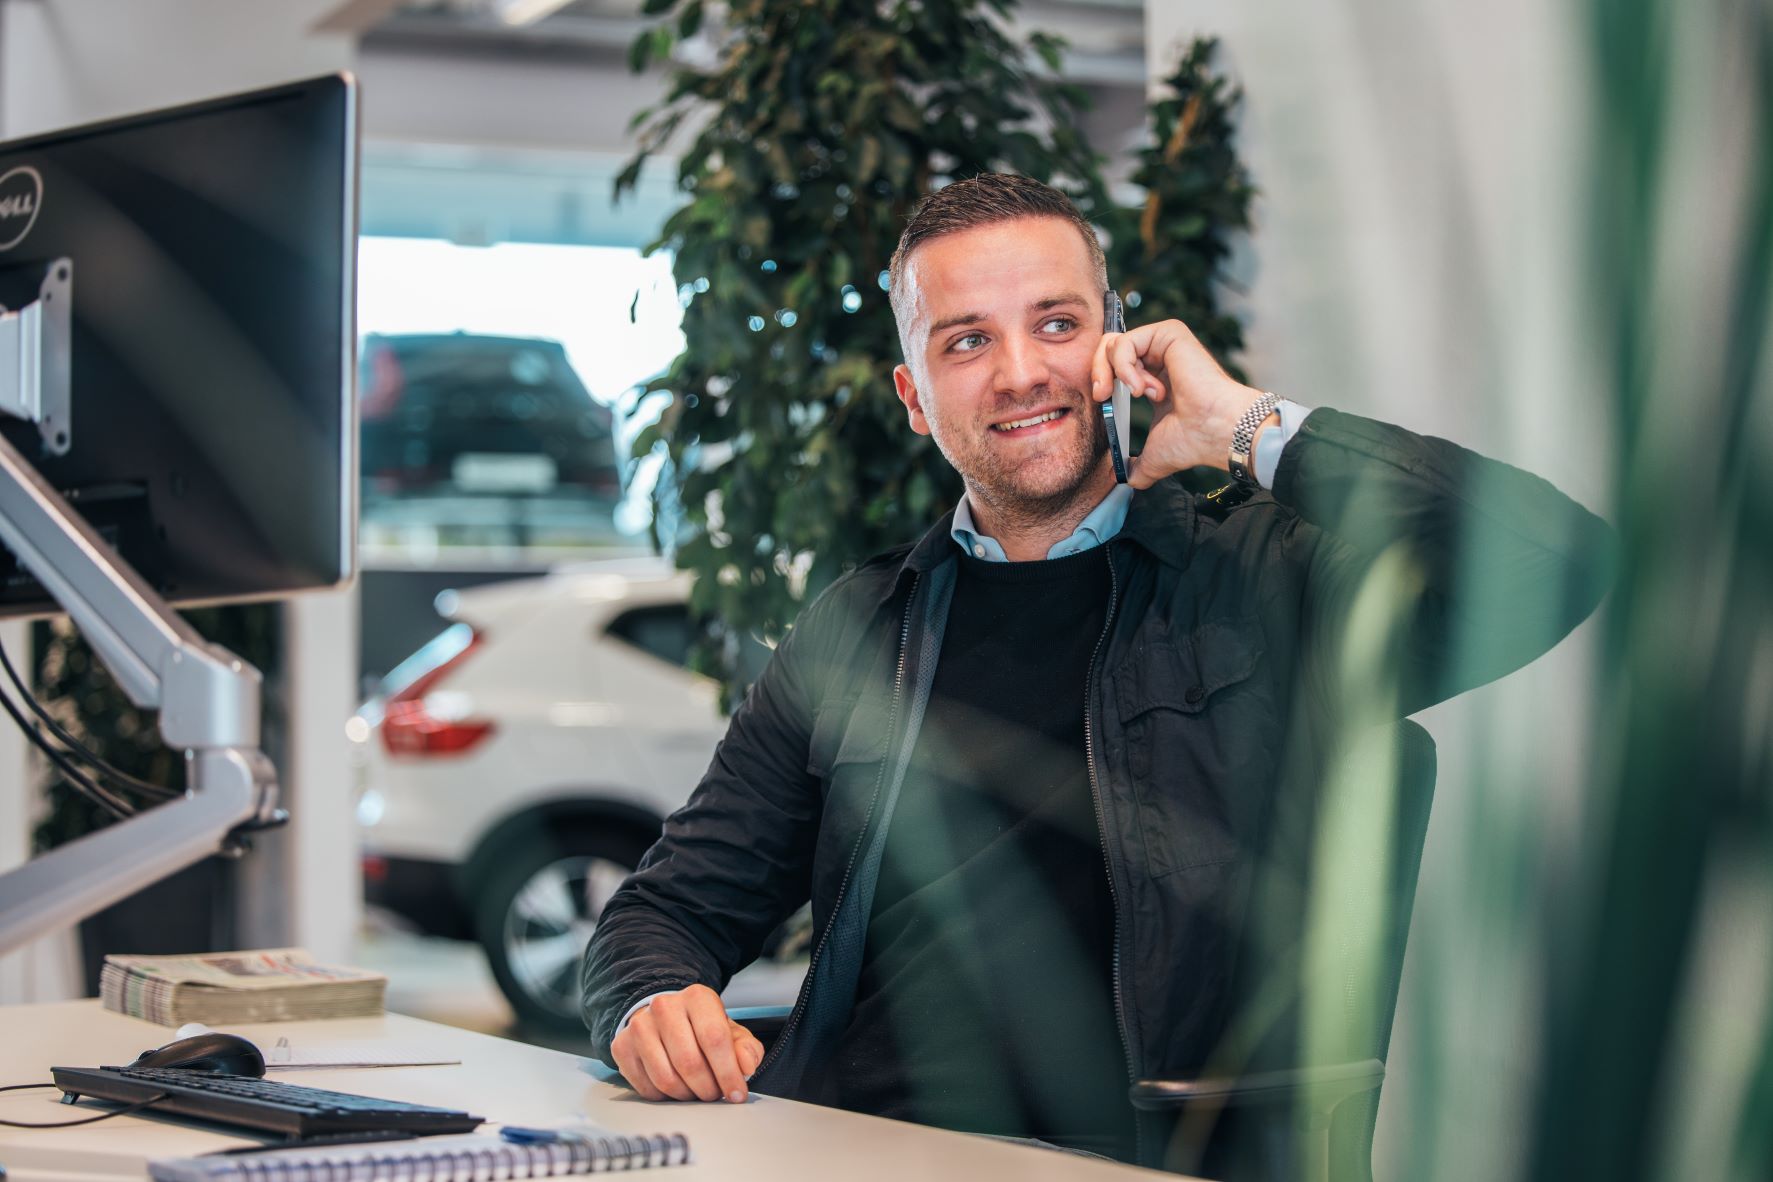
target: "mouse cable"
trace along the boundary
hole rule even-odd
[[[63,752],[48,742],[37,728],[33,727],[23,716],[7,694],[0,690],[0,706],[12,719],[26,738],[36,746],[62,774],[69,786],[95,803],[120,820],[136,814],[136,809],[128,802],[109,790],[97,784],[74,765]]]
[[[72,1120],[42,1123],[23,1122],[8,1120],[0,1120],[0,1126],[29,1129],[60,1128],[89,1124],[119,1116],[131,1114],[167,1098],[168,1093],[162,1093],[147,1100],[136,1102],[126,1106],[94,1116]],[[40,1083],[0,1086],[0,1092],[28,1089],[58,1087],[53,1083]]]
[[[119,787],[127,786],[145,795],[164,800],[183,795],[179,790],[140,779],[121,770],[99,756],[63,727],[50,715],[23,681],[8,656],[4,644],[0,644],[0,665],[26,705],[48,728],[54,736],[70,749],[70,753],[111,780]]]

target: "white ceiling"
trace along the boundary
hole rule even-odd
[[[641,16],[641,0],[575,0],[534,24],[512,27],[498,16],[507,0],[343,0],[321,23],[328,29],[358,33],[367,48],[415,49],[429,47],[491,53],[545,53],[599,56],[624,53],[634,37],[656,19]],[[1024,31],[1037,29],[1062,36],[1070,45],[1063,70],[1067,76],[1084,83],[1143,87],[1145,69],[1144,0],[1026,0],[1016,11],[1015,27]]]

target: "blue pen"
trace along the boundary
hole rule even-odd
[[[553,1129],[512,1126],[507,1125],[500,1129],[500,1137],[512,1143],[523,1144],[583,1143],[591,1139],[585,1132],[569,1129]]]

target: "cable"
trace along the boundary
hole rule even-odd
[[[30,689],[26,687],[6,653],[4,645],[0,643],[0,665],[17,690],[20,697],[29,708],[70,751],[73,755],[110,778],[150,796],[165,800],[182,795],[179,790],[140,779],[112,765],[94,752],[59,724],[40,704]]]
[[[0,664],[25,703],[61,742],[67,745],[74,756],[108,776],[144,793],[164,799],[171,799],[182,794],[176,789],[142,780],[119,769],[99,756],[59,724],[42,706],[23,682],[5,651],[4,645],[0,643]]]
[[[63,753],[45,740],[39,731],[25,719],[8,695],[0,691],[0,705],[30,741],[38,747],[63,775],[71,787],[104,808],[119,820],[132,816],[136,811],[132,805],[94,782],[72,764]]]
[[[136,1112],[167,1098],[168,1093],[162,1093],[149,1099],[94,1116],[74,1120],[42,1123],[22,1122],[0,1119],[0,1126],[31,1129],[60,1128],[89,1124]],[[0,1086],[0,1091],[58,1087],[53,1083]]]

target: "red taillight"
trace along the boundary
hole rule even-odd
[[[386,748],[392,755],[426,756],[454,755],[467,752],[492,733],[494,727],[490,721],[480,720],[453,722],[436,719],[425,712],[424,703],[406,703],[397,708],[390,708],[382,723],[382,737]]]
[[[384,702],[380,730],[384,748],[393,756],[432,757],[458,755],[468,752],[494,732],[494,723],[485,719],[439,717],[431,712],[430,695],[448,674],[455,670],[482,645],[483,637],[475,632],[469,642],[446,660],[413,680]]]

